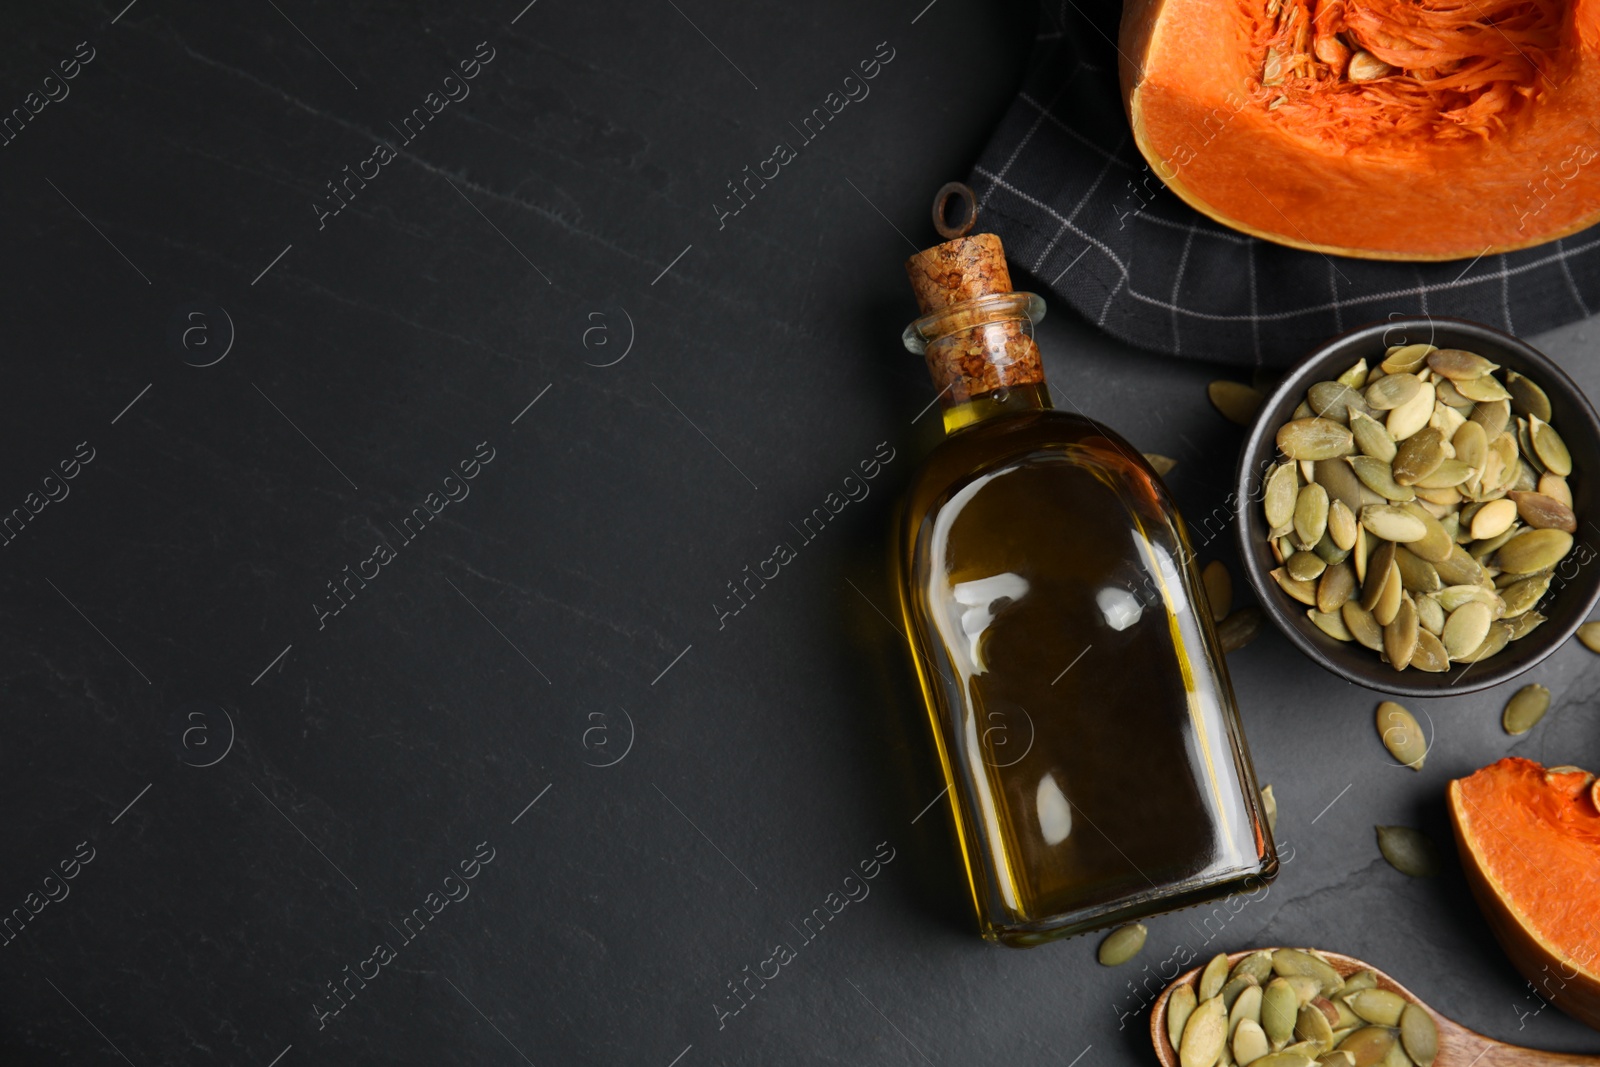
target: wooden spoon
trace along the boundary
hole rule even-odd
[[[1323,955],[1343,977],[1368,968],[1376,975],[1379,987],[1399,994],[1428,1011],[1438,1028],[1439,1050],[1433,1067],[1578,1067],[1595,1067],[1600,1064],[1600,1056],[1571,1054],[1534,1050],[1501,1042],[1481,1035],[1443,1016],[1381,970],[1357,958],[1324,951]],[[1195,984],[1203,964],[1181,975],[1166,987],[1152,1007],[1150,1024],[1152,1040],[1162,1067],[1180,1067],[1179,1056],[1167,1037],[1167,1011],[1170,995],[1180,984]],[[1228,955],[1230,967],[1255,950],[1245,950]]]

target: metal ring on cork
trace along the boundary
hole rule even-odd
[[[938,233],[947,240],[953,240],[966,236],[976,224],[978,212],[978,204],[973,190],[963,182],[948,182],[938,190],[931,208],[934,226]],[[965,219],[953,227],[947,221],[947,212],[949,201],[953,197],[964,203],[966,208]]]

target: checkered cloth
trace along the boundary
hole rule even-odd
[[[1370,322],[1420,313],[1468,318],[1527,336],[1587,316],[1600,307],[1600,227],[1525,251],[1443,263],[1395,263],[1324,256],[1258,240],[1223,227],[1191,208],[1162,186],[1135,146],[1121,103],[1115,46],[1122,0],[1043,0],[1039,33],[1023,90],[995,132],[969,180],[980,201],[979,227],[1002,236],[1012,267],[1029,271],[1050,294],[1111,334],[1145,350],[1248,365],[1288,364],[1333,335]]]

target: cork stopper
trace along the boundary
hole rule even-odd
[[[1032,294],[1014,292],[1002,242],[996,234],[966,234],[972,219],[953,233],[941,223],[943,191],[935,205],[935,224],[949,239],[906,260],[906,271],[923,316],[906,329],[906,346],[923,354],[942,403],[949,406],[1019,386],[1039,384],[1044,380],[1041,355],[1033,339],[1032,319],[1043,312],[1042,303]]]
[[[1001,240],[994,234],[982,233],[957,238],[925,250],[907,260],[905,267],[922,314],[930,314],[955,304],[987,295],[1013,292],[1009,270]]]

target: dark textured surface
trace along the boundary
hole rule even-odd
[[[1370,724],[1375,697],[1335,682],[1268,633],[1231,663],[1261,775],[1277,785],[1288,863],[1265,898],[1157,919],[1139,963],[1104,971],[1089,938],[1022,953],[985,946],[973,936],[942,804],[930,751],[889,610],[882,546],[894,495],[936,432],[925,373],[896,343],[912,305],[900,266],[936,185],[966,169],[1016,84],[1032,12],[953,0],[911,5],[538,4],[460,7],[138,2],[113,24],[121,3],[8,11],[3,89],[13,107],[85,39],[97,54],[0,154],[8,217],[3,315],[8,336],[0,508],[56,494],[3,548],[2,908],[57,895],[0,947],[0,1063],[458,1064],[884,1063],[1149,1064],[1137,967],[1257,943],[1312,943],[1370,958],[1467,1025],[1530,1045],[1593,1050],[1596,1036],[1535,1001],[1489,939],[1454,865],[1436,882],[1408,882],[1377,858],[1372,823],[1414,823],[1445,842],[1443,783],[1510,750],[1557,762],[1600,763],[1590,695],[1600,663],[1574,645],[1538,670],[1557,700],[1546,722],[1514,744],[1498,730],[1503,690],[1423,704],[1438,737],[1423,774],[1390,767]],[[1057,397],[1181,462],[1170,481],[1196,524],[1222,505],[1240,435],[1204,404],[1208,367],[1132,354],[1070,319],[1050,319],[1039,334]],[[722,230],[712,204],[884,40],[896,51],[870,87]],[[311,206],[483,41],[496,57],[325,229]],[[737,615],[727,590],[883,443],[895,459]],[[894,858],[813,942],[794,928],[885,843]],[[412,542],[395,530],[483,441],[494,457]],[[782,942],[796,954],[737,1016],[728,986]],[[1589,389],[1600,385],[1585,326],[1544,340]],[[395,954],[336,1016],[328,988],[383,944]],[[347,567],[378,572],[336,615],[328,587]],[[44,480],[83,443],[94,457],[68,482]],[[45,879],[83,843],[94,857],[68,882]],[[440,909],[409,943],[396,927],[431,899]],[[493,849],[469,883],[445,878]]]

